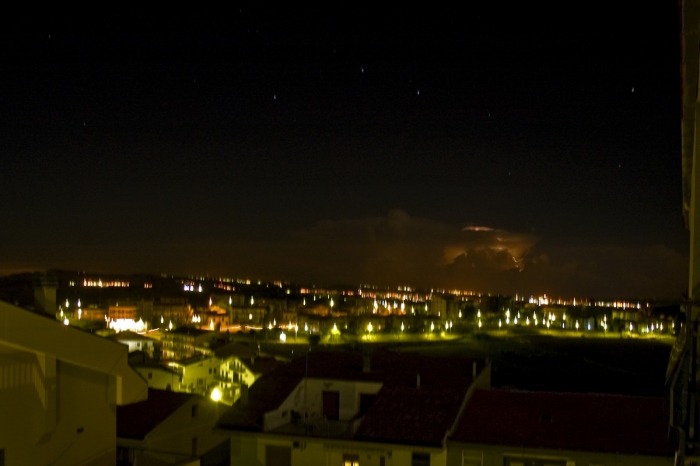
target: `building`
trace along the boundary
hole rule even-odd
[[[207,464],[229,465],[229,461],[227,448],[219,449],[215,448],[227,440],[225,436],[214,432],[213,428],[220,413],[220,408],[217,402],[197,395],[152,389],[148,389],[148,400],[127,406],[117,407],[117,459],[120,465],[158,464],[199,465],[201,458],[208,458]]]
[[[150,358],[154,357],[156,347],[161,345],[158,341],[140,334],[130,331],[123,331],[109,336],[108,338],[120,343],[128,346],[129,352],[142,351],[147,354]]]
[[[448,466],[562,466],[589,465],[670,466],[674,464],[675,436],[668,424],[668,407],[663,398],[573,393],[529,392],[502,390],[477,390],[469,401],[448,443]]]
[[[232,464],[254,464],[270,466],[293,465],[418,465],[446,465],[447,455],[446,441],[462,408],[476,387],[487,388],[490,384],[490,369],[467,360],[423,357],[414,354],[378,353],[371,357],[357,353],[313,352],[264,374],[248,391],[243,385],[241,397],[219,420],[218,429],[231,437]]]
[[[208,350],[210,344],[216,340],[219,332],[198,329],[187,327],[180,327],[163,333],[161,339],[163,355],[163,359],[170,359],[177,360],[190,358],[194,356],[197,350]]]
[[[116,452],[116,407],[145,400],[148,394],[146,382],[128,366],[128,350],[125,346],[60,323],[53,317],[43,316],[0,301],[0,409],[4,422],[0,423],[0,464],[15,465],[114,465]]]
[[[140,362],[132,365],[133,369],[147,382],[149,388],[171,391],[187,391],[183,389],[183,378],[182,373],[174,368],[168,366],[164,366],[157,363]]]

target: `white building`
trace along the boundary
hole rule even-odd
[[[46,317],[0,301],[0,411],[3,421],[0,425],[0,464],[13,465],[91,465],[114,465],[116,452],[116,407],[147,399],[147,384],[128,364],[128,352],[125,346],[62,324],[51,317]]]

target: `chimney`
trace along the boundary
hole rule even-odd
[[[363,373],[369,373],[371,370],[371,355],[367,354],[366,354],[364,355],[363,356]]]
[[[420,374],[417,374],[416,383],[416,388],[419,389],[420,389]]]
[[[50,272],[40,273],[38,272],[34,274],[34,297],[35,309],[56,319],[57,308],[56,303],[56,293],[58,286],[58,280],[56,274]]]
[[[248,389],[249,389],[247,384],[241,384],[240,391],[240,399],[241,405],[246,406],[248,403]]]
[[[472,372],[473,378],[476,378],[477,374],[477,363],[475,362],[473,362],[473,370]]]

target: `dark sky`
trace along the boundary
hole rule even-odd
[[[0,34],[0,274],[51,267],[113,272],[205,273],[332,283],[433,286],[507,293],[547,293],[566,296],[678,297],[686,288],[688,246],[681,215],[679,46],[677,5],[672,2],[652,8],[630,2],[611,9],[592,5],[532,6],[487,5],[451,10],[427,5],[380,10],[336,5],[322,9],[248,9],[93,14],[56,11],[4,19]]]

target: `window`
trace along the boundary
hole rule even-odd
[[[359,455],[357,454],[344,454],[343,457],[343,466],[359,466]]]
[[[198,414],[198,405],[193,405],[191,408],[191,417],[196,418]]]
[[[428,453],[412,453],[412,461],[411,465],[414,466],[430,466],[430,454]]]

